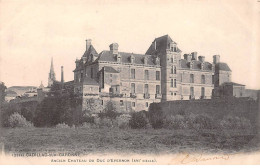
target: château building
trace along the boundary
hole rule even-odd
[[[225,82],[231,82],[231,71],[229,67],[226,63],[220,62],[220,55],[214,55],[212,63],[205,60],[205,56],[198,56],[197,51],[190,54],[183,54],[176,42],[174,42],[168,34],[161,37],[155,38],[145,54],[137,54],[130,52],[120,52],[118,43],[113,43],[109,46],[109,50],[105,50],[100,53],[97,52],[92,44],[90,39],[86,40],[86,50],[81,58],[75,61],[76,65],[74,72],[74,93],[81,95],[83,98],[83,110],[89,106],[88,100],[95,100],[98,104],[100,109],[104,108],[108,101],[112,101],[120,112],[147,110],[150,103],[157,102],[178,100],[201,99],[211,99],[214,87],[215,89]]]

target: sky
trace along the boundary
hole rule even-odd
[[[260,55],[259,48],[260,44],[259,37],[260,4],[253,0],[208,1],[202,0],[179,0],[174,1],[162,0],[139,0],[124,0],[120,1],[116,0],[107,1],[69,0],[47,0],[43,1],[33,0],[0,0],[0,81],[3,81],[8,87],[13,86],[40,86],[41,80],[46,87],[50,68],[51,59],[53,56],[54,68],[57,80],[60,80],[60,67],[64,65],[64,75],[65,81],[73,80],[73,71],[75,67],[75,60],[82,56],[85,50],[85,39],[92,39],[92,43],[99,54],[103,50],[109,50],[109,45],[115,42],[119,44],[119,51],[144,54],[154,39],[167,34],[177,43],[183,54],[197,51],[199,55],[205,56],[206,61],[212,62],[212,55],[220,55],[220,61],[228,64],[232,70],[232,81],[246,85],[246,88],[253,89],[260,89],[260,81],[258,73],[260,72]]]

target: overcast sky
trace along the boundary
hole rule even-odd
[[[116,42],[119,44],[119,51],[139,53],[144,54],[154,39],[154,38],[167,34],[171,36],[174,41],[178,43],[179,48],[185,53],[197,51],[199,55],[204,55],[207,61],[212,62],[212,56],[216,54],[220,55],[220,61],[228,63],[232,71],[232,81],[239,83],[246,84],[248,88],[260,89],[259,76],[259,67],[260,60],[259,49],[257,50],[257,45],[259,48],[259,33],[255,31],[260,30],[259,21],[259,4],[255,0],[249,1],[206,1],[202,0],[170,1],[98,1],[53,1],[0,0],[0,80],[4,82],[8,87],[16,85],[20,86],[24,85],[39,86],[41,81],[46,87],[50,67],[51,57],[53,57],[54,63],[54,69],[56,73],[56,78],[60,81],[60,67],[64,65],[65,81],[73,80],[73,70],[75,67],[75,59],[81,57],[85,50],[85,39],[90,38],[98,53],[104,50],[108,50],[111,43]]]

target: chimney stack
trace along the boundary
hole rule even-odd
[[[87,39],[86,42],[86,51],[88,51],[91,45],[92,40],[91,39]]]
[[[191,62],[192,58],[192,55],[190,54],[184,54],[184,59],[188,61],[186,62]]]
[[[197,60],[197,52],[193,52],[191,53],[192,57],[192,60]]]
[[[216,64],[220,62],[220,55],[214,55],[213,58],[213,63]]]
[[[200,62],[205,62],[205,56],[199,56],[198,58]]]
[[[110,52],[113,54],[118,54],[118,46],[120,46],[116,43],[113,43],[109,45],[110,49]]]
[[[63,66],[61,66],[61,83],[64,83],[64,77]]]

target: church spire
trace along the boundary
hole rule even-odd
[[[48,87],[51,87],[53,85],[54,81],[56,81],[54,69],[53,64],[53,56],[51,60],[51,65],[49,74],[48,83]]]

